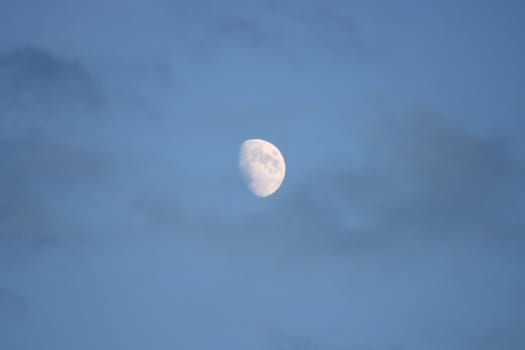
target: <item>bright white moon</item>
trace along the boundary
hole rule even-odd
[[[252,193],[259,197],[266,197],[272,194],[279,188],[283,181],[285,176],[285,161],[280,151],[274,145],[267,141],[259,139],[250,139],[243,142],[240,148],[239,157],[239,166],[247,186]]]

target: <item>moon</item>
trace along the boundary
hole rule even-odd
[[[259,197],[267,197],[274,193],[281,185],[284,179],[286,168],[284,158],[278,148],[271,143],[261,139],[248,139],[241,144],[239,154],[239,167],[245,182],[249,190],[255,195]]]

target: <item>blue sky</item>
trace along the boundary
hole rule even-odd
[[[150,0],[70,2],[62,0],[4,1],[0,8],[0,349],[322,349],[326,350],[395,349],[522,349],[525,342],[525,287],[523,250],[525,246],[525,102],[525,4],[520,1],[238,1],[170,1]],[[279,147],[287,161],[287,176],[280,190],[266,199],[254,198],[244,186],[237,167],[238,146],[247,138],[265,138]]]

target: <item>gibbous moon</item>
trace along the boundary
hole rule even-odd
[[[283,156],[276,146],[267,141],[259,139],[250,139],[243,142],[240,148],[239,157],[239,167],[247,186],[252,193],[259,197],[266,197],[274,193],[281,185],[285,176],[285,162]]]

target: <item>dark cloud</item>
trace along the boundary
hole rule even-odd
[[[223,55],[222,47],[228,47],[233,50],[256,49],[268,53],[270,49],[279,58],[285,58],[296,64],[300,62],[309,62],[310,58],[303,55],[304,49],[317,48],[322,56],[333,57],[342,54],[355,57],[358,51],[362,51],[358,34],[350,5],[339,2],[333,2],[321,4],[309,1],[298,3],[284,3],[272,1],[265,1],[246,3],[235,1],[228,1],[229,6],[224,4],[219,6],[210,3],[188,2],[182,1],[173,5],[172,11],[182,22],[187,23],[186,34],[194,40],[199,41],[200,45],[212,50],[206,53]]]
[[[26,308],[26,304],[21,296],[14,293],[10,290],[5,288],[0,287],[0,309],[3,315],[9,315],[13,321],[22,316],[26,312],[27,312]]]
[[[45,50],[32,47],[24,47],[7,52],[0,56],[0,72],[3,83],[0,102],[4,111],[11,113],[21,112],[38,114],[43,118],[51,118],[55,115],[64,113],[73,114],[81,112],[93,112],[102,107],[103,103],[103,98],[92,78],[79,63],[69,61],[52,54]]]
[[[420,117],[401,120],[382,119],[364,135],[374,135],[377,142],[370,142],[370,149],[367,155],[370,171],[387,179],[391,198],[395,198],[396,203],[390,203],[393,209],[387,214],[392,220],[392,224],[405,222],[409,231],[411,223],[421,226],[418,235],[429,234],[475,235],[481,238],[487,235],[511,234],[506,227],[514,227],[524,225],[518,214],[522,200],[521,194],[523,167],[519,160],[513,157],[507,141],[489,136],[477,136],[461,127],[450,125],[438,116],[426,113]]]
[[[80,64],[74,63],[41,49],[26,47],[2,54],[0,58],[0,72],[3,83],[0,102],[2,131],[0,135],[0,154],[4,171],[0,179],[0,233],[5,246],[13,248],[9,242],[36,247],[47,246],[55,241],[57,236],[61,236],[68,227],[67,218],[58,217],[53,205],[58,199],[75,192],[78,187],[92,183],[103,175],[106,164],[103,156],[64,138],[70,125],[101,116],[103,98],[93,79]]]
[[[24,298],[7,288],[0,286],[0,314],[2,315],[0,318],[0,325],[1,329],[0,334],[2,336],[0,340],[0,346],[14,348],[22,347],[25,344],[23,340],[26,332],[29,331],[30,323],[29,311]]]

